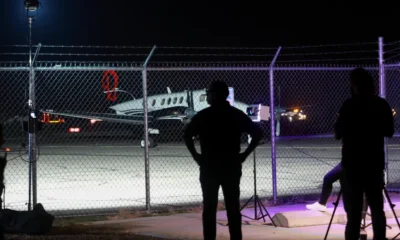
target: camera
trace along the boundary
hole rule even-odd
[[[252,121],[257,122],[264,121],[268,121],[270,117],[270,107],[259,104],[254,104],[256,105],[250,105],[246,110],[247,114],[250,118]]]

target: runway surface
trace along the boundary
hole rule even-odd
[[[129,144],[93,144],[84,143],[77,145],[48,144],[39,146],[40,154],[37,163],[37,170],[38,202],[42,203],[48,211],[64,210],[83,211],[92,209],[115,208],[132,208],[145,206],[145,173],[144,150],[135,143]],[[295,197],[305,194],[315,194],[320,192],[323,176],[340,161],[340,143],[328,138],[314,139],[280,140],[276,141],[278,196],[289,195]],[[162,144],[150,150],[150,199],[153,206],[168,206],[174,204],[201,203],[201,191],[198,179],[199,175],[199,169],[182,143],[170,144]],[[6,170],[6,193],[5,198],[6,208],[18,210],[26,210],[28,199],[28,168],[27,155],[25,151],[11,152],[8,157],[9,161]],[[273,192],[272,187],[272,176],[271,149],[270,142],[258,147],[255,154],[257,167],[257,181],[258,193],[260,197],[271,197]],[[389,182],[395,183],[399,182],[397,174],[400,178],[400,142],[397,138],[389,141]],[[241,187],[241,195],[245,200],[253,195],[253,155],[251,155],[243,165],[243,173]]]

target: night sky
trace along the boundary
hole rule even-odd
[[[400,39],[397,29],[396,8],[382,1],[378,4],[358,5],[349,5],[339,1],[321,1],[317,4],[309,1],[276,1],[277,3],[270,1],[178,1],[156,0],[137,1],[107,0],[43,0],[37,20],[34,24],[34,43],[58,45],[123,45],[150,46],[156,44],[162,46],[234,46],[259,47],[337,43],[362,42],[375,42],[381,34],[388,42]],[[0,28],[1,32],[0,44],[26,44],[28,27],[22,0],[1,0]]]
[[[308,1],[307,5],[303,5],[305,1],[296,1],[273,3],[269,1],[179,1],[157,0],[136,1],[108,0],[41,0],[42,5],[33,26],[33,44],[41,43],[45,45],[76,45],[141,46],[150,47],[156,45],[163,47],[171,46],[234,47],[254,47],[273,48],[265,53],[260,49],[249,54],[266,54],[259,57],[253,57],[251,61],[271,61],[278,45],[284,47],[277,62],[288,65],[285,59],[293,60],[291,46],[360,43],[372,43],[367,46],[353,46],[343,49],[329,49],[322,46],[319,50],[307,49],[302,53],[307,54],[312,50],[321,53],[336,51],[368,51],[368,57],[356,52],[343,57],[339,64],[349,64],[348,58],[357,58],[356,64],[362,63],[357,59],[368,58],[368,63],[376,65],[378,61],[378,37],[383,35],[385,43],[392,43],[400,40],[398,28],[398,11],[393,5],[381,1],[377,4],[361,5],[348,5],[338,1],[321,1],[317,4]],[[315,106],[308,110],[312,124],[320,123],[321,129],[314,132],[330,131],[331,122],[342,100],[348,95],[347,71],[338,71],[333,73],[321,72],[285,72],[277,73],[276,86],[282,86],[281,103],[289,107],[311,105]],[[106,102],[101,83],[102,71],[92,72],[72,72],[62,73],[55,71],[51,73],[37,72],[38,107],[62,110],[82,110],[103,112],[110,103]],[[237,89],[235,94],[238,98],[248,103],[269,102],[266,72],[243,73],[239,71],[228,74],[221,72],[202,72],[190,73],[182,72],[149,74],[149,94],[165,93],[167,87],[171,87],[174,91],[205,88],[210,80],[217,78],[224,79]],[[0,28],[1,32],[0,45],[0,53],[21,52],[20,48],[3,48],[2,45],[28,44],[28,22],[22,0],[0,0]],[[0,78],[5,80],[4,85],[13,88],[7,90],[7,96],[1,96],[1,102],[7,102],[0,111],[9,115],[6,119],[24,112],[27,95],[27,73],[4,72]],[[120,73],[120,87],[131,92],[137,97],[141,97],[141,82],[140,73]],[[72,57],[62,58],[67,61],[117,61],[114,57],[103,58],[99,57]],[[398,59],[400,55],[396,44],[390,44],[390,53]],[[145,55],[132,59],[142,63],[151,49],[147,48],[141,51]],[[158,54],[163,54],[162,50],[158,50],[151,63],[167,59]],[[58,54],[64,49],[41,48],[40,54],[50,50]],[[321,54],[313,64],[322,64],[322,59],[333,57]],[[0,61],[12,61],[16,60],[13,56],[1,55]],[[67,49],[68,54],[75,50],[80,53],[87,53],[89,49]],[[38,61],[60,60],[40,55]],[[208,58],[200,57],[200,61],[222,60],[215,57]],[[252,87],[249,81],[259,81],[258,88]],[[28,58],[25,54],[17,59],[26,63]],[[235,57],[228,60],[249,61],[249,59]],[[387,79],[397,79],[397,75],[389,73]],[[300,55],[299,60],[310,59],[309,55]],[[399,103],[397,98],[390,102],[396,107]],[[126,96],[120,94],[118,101],[126,100]],[[174,53],[177,49],[169,49],[169,53]],[[184,58],[179,60],[187,61],[194,58]],[[106,53],[117,50],[104,49]],[[219,53],[216,49],[207,53]],[[122,49],[124,54],[130,49]],[[390,86],[394,81],[388,80]],[[15,85],[16,80],[22,83]],[[333,105],[332,99],[338,102]],[[26,47],[22,52],[27,53]],[[322,115],[326,121],[321,120]]]

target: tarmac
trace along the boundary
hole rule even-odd
[[[53,213],[60,212],[64,215],[103,213],[114,213],[122,209],[136,210],[146,208],[146,178],[143,148],[132,143],[113,141],[95,142],[91,139],[77,139],[70,145],[64,142],[64,138],[49,145],[42,138],[38,145],[39,149],[36,167],[37,171],[37,202],[42,203],[46,210]],[[304,139],[280,140],[276,142],[276,167],[277,197],[281,199],[287,197],[296,202],[303,196],[316,195],[320,194],[323,176],[340,162],[340,143],[330,138],[321,138],[317,139]],[[183,143],[161,143],[155,148],[150,149],[149,162],[150,202],[153,207],[167,208],[171,206],[200,205],[202,196],[199,181],[199,170]],[[28,156],[26,151],[19,150],[17,146],[5,146],[15,150],[9,153],[5,179],[6,183],[5,207],[14,210],[26,210],[28,201],[29,171]],[[257,176],[257,194],[263,198],[272,198],[274,192],[270,143],[258,147],[243,165],[243,172],[241,182],[241,196],[244,202],[254,194],[254,161],[256,162]],[[389,183],[399,184],[400,160],[400,142],[397,138],[391,140],[388,145],[389,159]],[[339,183],[334,183],[334,191],[339,187]],[[222,190],[219,197],[222,201]]]

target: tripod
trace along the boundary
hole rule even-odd
[[[388,202],[389,202],[390,207],[395,218],[397,224],[399,228],[400,231],[400,223],[397,216],[395,211],[394,208],[396,205],[392,203],[391,199],[390,198],[387,190],[385,186],[384,189],[384,193]],[[400,234],[399,232],[393,239],[392,237],[392,240],[396,239]]]
[[[340,190],[340,191],[337,198],[335,202],[331,203],[335,206],[329,223],[325,236],[324,240],[326,240],[332,223],[337,207],[339,203],[342,192],[342,190]],[[365,225],[365,221],[366,215],[372,216],[371,215],[367,213],[368,205],[364,195],[364,200],[363,207],[361,229],[364,232],[366,228],[372,224]],[[383,193],[389,203],[391,209],[396,220],[397,224],[400,230],[400,223],[397,216],[395,211],[394,208],[396,205],[392,203],[392,202],[388,194],[386,187],[384,187],[384,191]],[[399,232],[392,240],[396,239],[400,234]],[[387,225],[385,226],[391,229],[391,227]]]
[[[268,216],[275,227],[277,227],[269,213],[266,208],[263,204],[261,200],[259,198],[257,194],[257,190],[256,173],[256,153],[254,149],[253,158],[253,170],[254,176],[253,174],[254,180],[254,195],[244,204],[240,210],[241,212],[253,199],[254,203],[254,218],[249,217],[242,214],[242,216],[253,220],[259,220],[262,218],[264,221],[265,223],[265,216]],[[262,210],[264,210],[266,214],[263,214]],[[260,210],[259,213],[257,208],[261,209]],[[261,216],[258,215],[261,214]]]
[[[371,217],[371,216],[372,215],[367,212],[368,208],[368,206],[365,196],[364,197],[363,203],[362,220],[361,229],[364,230],[373,224],[372,223],[372,222],[368,224],[366,224],[366,217],[367,215]],[[392,229],[392,227],[388,225],[386,225],[387,228]],[[384,191],[383,194],[385,194]],[[385,196],[386,198],[386,195]]]

